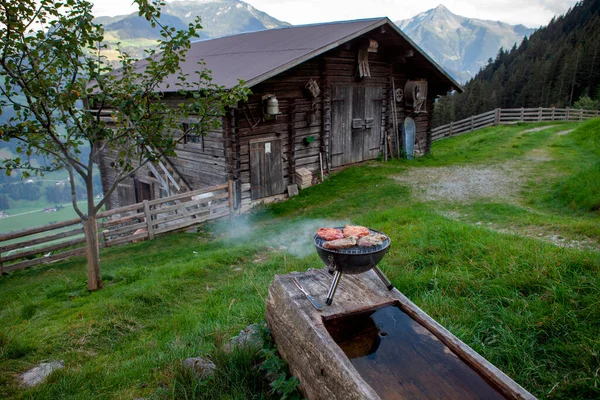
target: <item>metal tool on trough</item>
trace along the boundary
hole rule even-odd
[[[354,246],[349,248],[341,249],[328,249],[323,246],[326,241],[315,234],[313,238],[313,242],[321,259],[329,268],[330,272],[334,272],[334,277],[329,289],[326,300],[326,305],[331,305],[340,280],[343,274],[360,274],[372,269],[383,282],[388,290],[394,289],[392,284],[377,266],[377,265],[383,258],[390,248],[391,240],[386,235],[386,240],[377,246],[369,247]],[[369,228],[370,234],[383,234],[380,232]],[[342,226],[336,229],[343,229]]]

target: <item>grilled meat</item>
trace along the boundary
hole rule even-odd
[[[363,237],[358,240],[357,245],[363,247],[372,247],[381,245],[384,241],[388,239],[386,235],[381,234],[377,233],[373,233]]]
[[[355,246],[357,243],[357,238],[353,236],[351,236],[341,239],[340,239],[328,241],[323,244],[323,248],[336,250],[343,249]]]
[[[329,241],[338,239],[342,239],[345,237],[340,229],[332,228],[320,228],[317,233],[318,236],[323,239],[327,241]]]
[[[343,230],[343,234],[345,238],[346,237],[354,236],[358,238],[369,235],[370,233],[369,229],[365,227],[361,226],[354,226],[346,225]]]

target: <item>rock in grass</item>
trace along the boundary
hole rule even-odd
[[[213,375],[216,368],[216,365],[210,360],[205,358],[199,357],[191,357],[193,358],[188,358],[183,361],[183,368],[188,371],[192,373],[197,377],[202,380],[207,379]]]
[[[45,381],[46,377],[52,373],[55,370],[64,368],[64,364],[62,360],[60,361],[54,361],[46,363],[42,363],[39,365],[19,375],[22,386],[29,387],[35,386]]]
[[[262,337],[260,333],[260,328],[258,324],[252,324],[240,331],[238,335],[230,339],[231,340],[222,347],[225,352],[230,352],[236,347],[250,347],[256,349],[260,349],[264,346],[264,342]]]

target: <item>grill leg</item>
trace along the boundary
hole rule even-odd
[[[328,293],[327,296],[326,302],[327,306],[332,304],[333,297],[337,288],[340,279],[342,274],[340,271],[335,271],[334,277]]]
[[[380,269],[376,266],[373,269],[374,271],[377,275],[383,282],[386,286],[388,290],[392,290],[394,287],[393,285],[387,278]]]

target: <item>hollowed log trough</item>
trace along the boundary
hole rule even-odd
[[[396,289],[388,291],[373,270],[357,275],[347,275],[341,280],[334,303],[318,312],[292,281],[296,277],[305,289],[323,303],[332,279],[326,267],[321,270],[310,269],[306,272],[276,275],[270,287],[266,307],[266,320],[281,355],[288,363],[291,373],[299,379],[301,392],[309,399],[482,399],[536,399],[530,393],[431,318]]]

